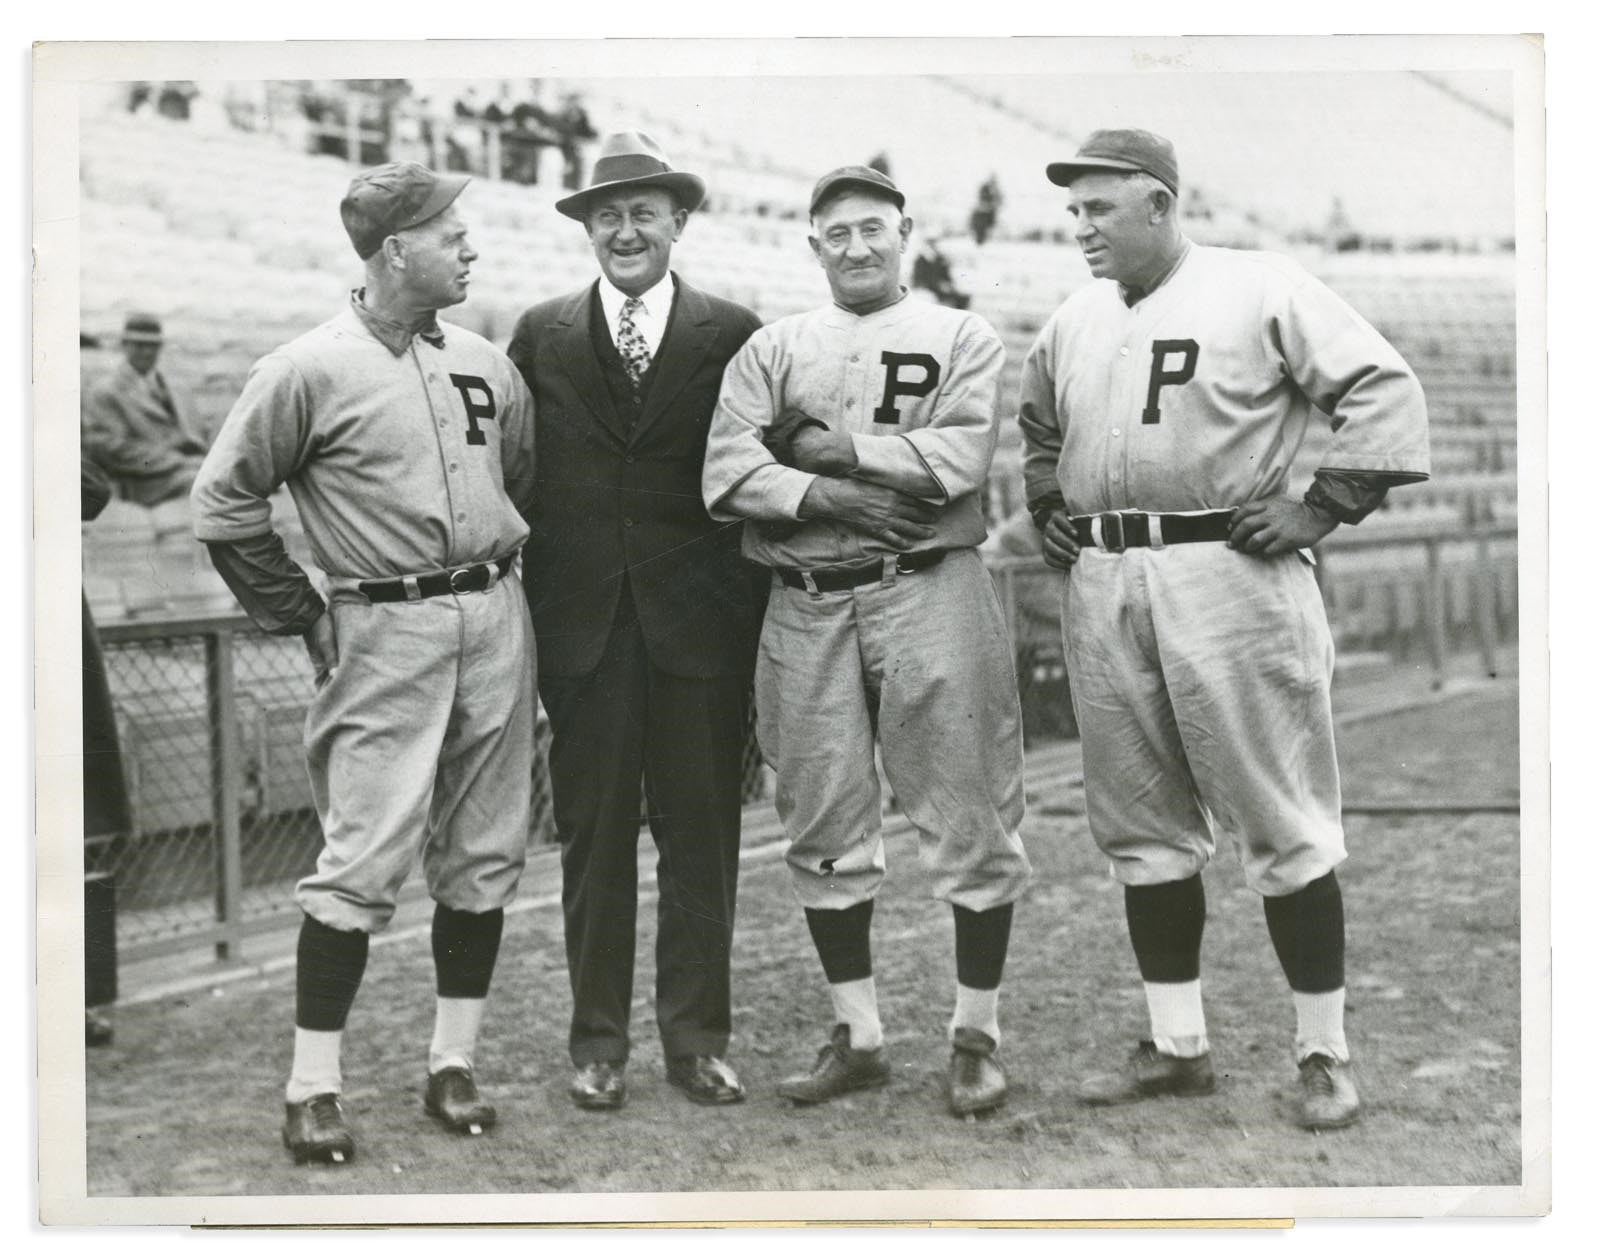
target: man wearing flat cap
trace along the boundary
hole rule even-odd
[[[515,568],[532,489],[533,413],[526,387],[505,356],[478,335],[438,319],[436,312],[465,300],[475,254],[456,202],[468,179],[397,162],[358,174],[339,208],[346,232],[365,268],[365,283],[334,318],[258,361],[206,459],[192,493],[196,533],[248,614],[268,634],[304,636],[316,679],[305,731],[308,765],[324,843],[315,871],[296,887],[304,914],[298,947],[294,1052],[282,1138],[296,1159],[347,1160],[355,1151],[342,1104],[341,1035],[365,968],[369,937],[389,924],[400,888],[419,858],[435,905],[432,929],[437,998],[423,1107],[450,1130],[478,1134],[496,1119],[474,1083],[474,1051],[503,926],[526,856],[533,747],[532,631]],[[269,496],[286,482],[296,502],[316,564],[327,576],[325,599],[291,560],[271,526]]]
[[[83,450],[110,479],[122,498],[150,507],[188,494],[206,447],[192,430],[174,392],[157,364],[163,345],[162,325],[154,314],[136,312],[127,314],[121,339],[124,360],[90,392],[84,412]]]
[[[573,999],[569,1049],[576,1072],[568,1092],[580,1109],[613,1110],[625,1102],[634,963],[641,780],[658,857],[655,1010],[669,1081],[696,1103],[718,1105],[742,1100],[744,1089],[726,1058],[731,1030],[730,958],[740,835],[742,769],[751,676],[766,584],[739,555],[737,532],[714,524],[699,501],[707,429],[726,363],[760,324],[749,310],[700,292],[670,270],[671,250],[706,193],[700,177],[674,169],[648,135],[625,131],[605,138],[588,187],[557,202],[556,209],[583,226],[602,272],[594,284],[526,311],[507,350],[534,396],[539,460],[524,560],[528,598],[538,644],[539,690],[551,723],[550,776],[562,858],[566,946]]]
[[[771,590],[757,664],[756,699],[760,745],[777,773],[777,808],[789,843],[786,858],[828,984],[833,1027],[812,1068],[783,1080],[779,1093],[797,1104],[816,1104],[891,1080],[869,945],[874,901],[886,873],[874,742],[897,801],[916,826],[933,895],[953,909],[956,984],[949,1030],[948,1106],[958,1117],[994,1109],[1006,1099],[1007,1083],[999,1061],[998,997],[1016,903],[1031,873],[1018,832],[1023,813],[1021,720],[1009,635],[993,586],[974,548],[987,536],[981,498],[998,437],[997,393],[1005,349],[994,329],[974,313],[908,299],[900,274],[912,226],[901,191],[879,170],[851,165],[822,176],[811,195],[811,248],[828,278],[833,304],[777,321],[756,333],[729,366],[709,438],[703,492],[713,519],[744,520],[744,552],[770,570]]]
[[[1392,347],[1342,300],[1288,257],[1192,243],[1178,225],[1179,170],[1172,143],[1143,130],[1094,132],[1073,159],[1047,165],[1046,178],[1062,187],[1091,276],[1049,319],[1025,362],[1019,405],[1027,496],[1047,561],[1061,570],[1064,649],[1083,748],[1088,825],[1123,887],[1129,936],[1146,995],[1150,1032],[1120,1068],[1084,1079],[1079,1095],[1093,1106],[1209,1093],[1216,1087],[1201,996],[1200,958],[1206,908],[1201,874],[1222,834],[1237,850],[1247,883],[1263,897],[1268,932],[1293,995],[1299,1124],[1315,1131],[1350,1125],[1360,1112],[1344,1030],[1344,915],[1336,868],[1345,858],[1329,689],[1334,665],[1331,637],[1307,550],[1340,523],[1354,524],[1379,505],[1390,487],[1427,478],[1429,462],[1424,398],[1415,377]],[[1326,416],[1333,435],[1304,496],[1288,494],[1290,469],[1312,422]]]

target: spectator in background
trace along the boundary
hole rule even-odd
[[[984,244],[996,224],[1003,198],[996,175],[992,173],[978,188],[977,202],[970,216],[969,223],[974,241],[980,246]]]
[[[939,303],[957,309],[968,309],[971,299],[970,294],[961,290],[955,279],[949,258],[937,240],[928,239],[921,245],[913,261],[910,285],[911,289],[926,291]]]
[[[483,170],[482,159],[483,137],[480,106],[476,89],[469,85],[456,100],[453,108],[454,122],[449,131],[447,139],[447,165],[450,170],[481,174]]]
[[[99,640],[86,597],[83,598],[82,685],[84,824],[86,870],[84,931],[85,967],[86,1042],[89,1047],[107,1046],[113,1042],[113,1026],[101,1010],[115,1001],[117,990],[114,899],[109,873],[93,870],[99,852],[131,831],[131,812],[116,727],[115,714]],[[113,495],[110,480],[89,458],[80,459],[81,519],[86,522],[99,516]]]
[[[171,119],[187,121],[190,117],[191,103],[199,94],[199,90],[192,81],[167,81],[162,83],[156,97],[156,109],[160,115]]]
[[[129,313],[122,336],[123,361],[91,391],[84,418],[83,447],[112,480],[120,497],[149,507],[187,495],[207,446],[193,434],[164,376],[156,365],[164,343],[160,321],[149,313]]]
[[[597,134],[577,93],[567,92],[561,98],[561,109],[548,120],[550,128],[554,131],[563,160],[563,188],[576,191],[581,185],[584,172],[581,144],[596,138]]]

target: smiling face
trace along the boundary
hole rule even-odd
[[[1108,278],[1135,286],[1154,269],[1158,269],[1167,248],[1171,223],[1170,200],[1163,211],[1148,176],[1132,176],[1110,171],[1092,171],[1073,179],[1069,191],[1068,211],[1075,220],[1074,235],[1095,278]]]
[[[426,222],[397,234],[395,238],[401,243],[404,268],[401,272],[403,291],[409,303],[417,308],[435,310],[458,304],[466,300],[471,264],[479,256],[467,241],[467,229],[455,206],[451,206]]]
[[[668,273],[672,245],[681,235],[689,215],[665,188],[646,186],[620,189],[613,193],[595,196],[586,209],[585,228],[604,275],[620,292],[638,297],[656,285]]]
[[[808,241],[826,274],[835,301],[851,309],[886,305],[899,295],[902,261],[913,222],[889,200],[864,191],[850,191],[823,204],[813,218],[813,234]]]

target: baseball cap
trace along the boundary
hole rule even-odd
[[[820,206],[835,195],[852,188],[862,188],[883,194],[900,209],[904,209],[905,197],[887,175],[869,166],[852,165],[838,168],[822,176],[814,187],[810,202],[809,214],[815,215]]]
[[[125,319],[122,337],[123,342],[159,344],[163,342],[162,326],[158,318],[153,314],[142,312],[129,312]]]
[[[363,171],[353,179],[340,206],[341,220],[358,255],[363,261],[377,252],[385,238],[399,231],[422,224],[445,210],[469,182],[469,176],[437,173],[416,162],[392,162]]]
[[[1049,163],[1046,168],[1047,179],[1059,186],[1067,186],[1082,173],[1093,170],[1106,170],[1149,173],[1177,195],[1179,183],[1178,165],[1172,142],[1150,132],[1136,129],[1102,129],[1092,133],[1071,161]]]

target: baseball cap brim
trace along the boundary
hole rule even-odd
[[[828,181],[816,190],[808,212],[814,215],[820,206],[844,192],[855,190],[862,191],[890,201],[903,212],[905,205],[905,196],[897,189],[871,179],[850,175],[842,175]]]
[[[403,230],[418,226],[432,219],[449,207],[470,182],[470,176],[458,174],[436,174],[433,188],[426,200],[407,220],[397,225],[396,230]]]
[[[1065,187],[1081,175],[1098,170],[1105,170],[1130,173],[1145,171],[1144,167],[1134,163],[1112,159],[1094,159],[1083,161],[1049,163],[1046,168],[1047,178],[1055,185]]]

